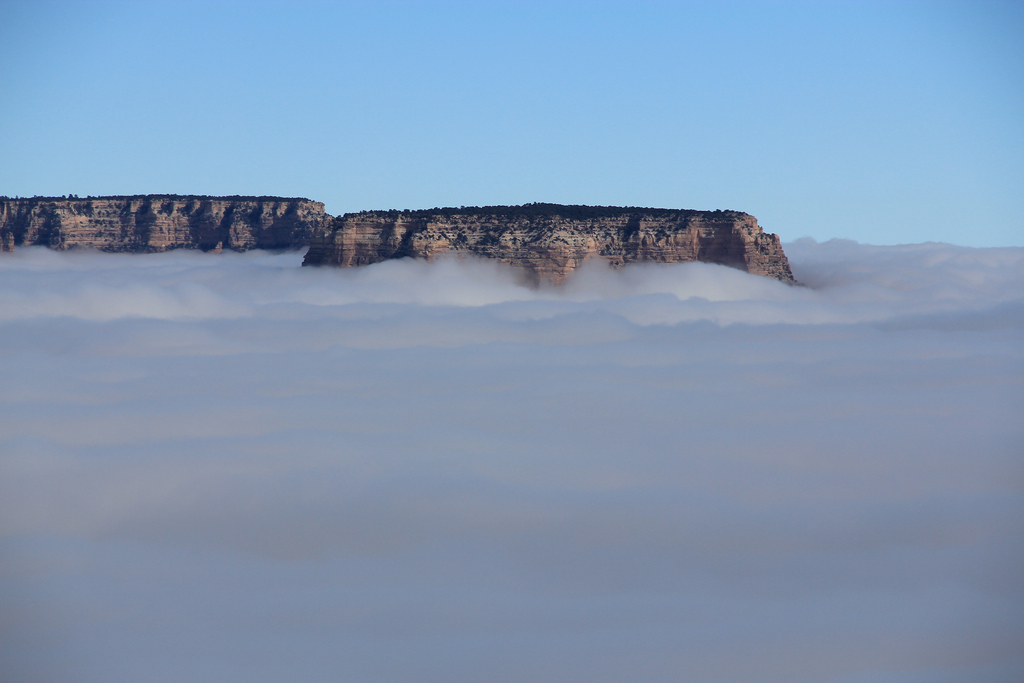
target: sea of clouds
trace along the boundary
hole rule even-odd
[[[28,248],[0,256],[0,681],[20,682],[560,682],[770,682],[905,683],[1021,681],[1024,666],[1024,248],[974,249],[935,243],[886,247],[804,240],[785,245],[800,287],[709,264],[637,265],[616,272],[590,262],[562,288],[525,286],[501,264],[467,259],[394,261],[357,269],[300,268],[302,253],[116,255]]]

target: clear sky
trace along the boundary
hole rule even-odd
[[[1024,245],[1024,4],[991,2],[532,3],[528,2],[6,2],[0,3],[0,195],[163,193],[295,195],[324,200],[330,213],[368,209],[549,202],[744,210],[785,239],[840,237],[881,244],[936,240],[974,246]]]

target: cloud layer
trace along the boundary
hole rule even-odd
[[[938,244],[891,247],[801,241],[786,245],[800,288],[705,263],[610,270],[591,263],[563,288],[529,289],[500,264],[470,260],[396,261],[354,270],[302,269],[297,253],[110,255],[24,249],[0,259],[0,672],[10,681],[482,681],[1017,681],[1023,672],[1024,533],[1024,249],[970,249]]]

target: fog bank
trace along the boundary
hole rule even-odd
[[[357,269],[300,268],[301,253],[115,255],[24,249],[0,256],[0,672],[4,681],[832,681],[851,682],[1018,681],[1024,676],[1024,426],[1024,251],[927,244],[890,247],[803,240],[785,246],[800,288],[709,264],[637,265],[614,271],[590,262],[563,287],[528,288],[502,264],[474,260],[394,261]]]

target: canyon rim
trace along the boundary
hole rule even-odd
[[[498,260],[520,269],[529,281],[560,284],[587,259],[601,258],[614,268],[637,262],[676,263],[695,261],[724,265],[790,283],[796,282],[778,236],[764,232],[753,215],[737,211],[542,204],[354,212],[332,218],[321,203],[304,198],[172,195],[77,197],[0,198],[0,244],[5,252],[20,246],[41,245],[55,249],[90,248],[111,252],[146,253],[186,248],[206,251],[309,248],[302,265],[353,267],[404,257],[432,260],[448,252]]]

